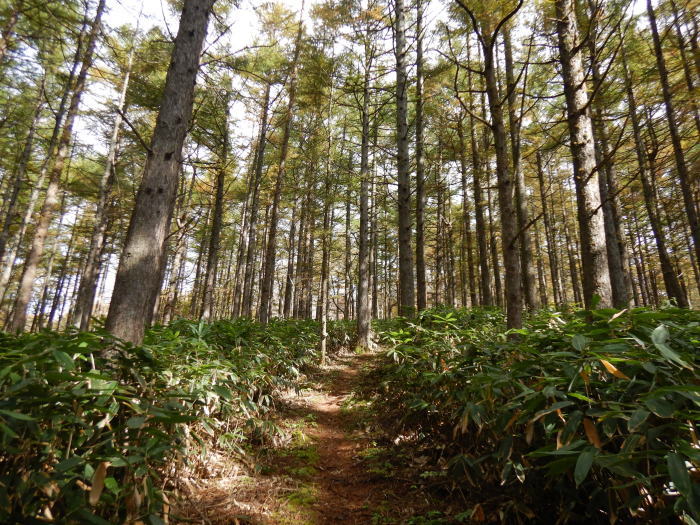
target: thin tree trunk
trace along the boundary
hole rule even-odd
[[[423,137],[424,131],[423,108],[423,13],[422,0],[416,0],[416,95],[415,140],[416,172],[416,293],[418,311],[425,310],[427,303],[426,278],[424,244],[425,177],[424,142]]]
[[[505,56],[505,66],[507,90],[507,96],[511,150],[511,155],[513,164],[512,168],[515,182],[514,189],[519,231],[518,238],[523,296],[525,306],[530,310],[536,310],[539,306],[535,288],[536,284],[535,268],[533,263],[532,244],[529,228],[529,215],[524,174],[521,168],[521,148],[520,139],[521,117],[516,116],[516,104],[517,100],[510,29],[506,26],[503,33]]]
[[[90,322],[100,269],[99,264],[99,258],[102,251],[106,232],[108,204],[114,179],[116,160],[120,139],[120,130],[123,120],[122,116],[125,110],[125,102],[132,69],[135,47],[131,46],[126,69],[117,105],[106,163],[100,180],[98,201],[95,208],[94,225],[86,258],[85,266],[79,286],[73,318],[80,330],[87,330]]]
[[[559,263],[555,240],[554,230],[552,226],[550,213],[544,180],[544,172],[542,166],[542,159],[539,149],[536,153],[537,170],[542,208],[542,213],[546,238],[550,272],[554,302],[555,306],[558,308],[563,304],[564,300],[562,295],[561,286]]]
[[[394,0],[395,6],[395,28],[396,88],[396,111],[397,177],[398,193],[397,197],[398,219],[400,314],[407,317],[413,317],[415,313],[415,296],[413,256],[411,246],[411,217],[410,204],[411,198],[409,166],[408,107],[408,90],[406,58],[407,54],[405,27],[405,11],[404,0]]]
[[[10,236],[10,231],[13,222],[18,214],[17,203],[20,191],[24,182],[30,158],[31,158],[36,130],[44,103],[43,100],[45,82],[46,76],[44,75],[38,89],[38,95],[36,105],[30,126],[19,161],[13,175],[9,195],[7,199],[8,203],[2,228],[0,232],[0,262],[4,259],[7,243]],[[6,262],[11,265],[14,262],[9,260]]]
[[[105,0],[100,0],[94,17],[80,71],[78,75],[66,116],[66,120],[61,134],[53,167],[49,177],[49,182],[32,243],[23,270],[18,291],[16,297],[9,329],[14,332],[19,332],[23,330],[26,324],[27,308],[31,298],[33,286],[37,270],[43,254],[46,239],[50,225],[59,204],[58,197],[60,186],[60,180],[66,160],[68,156],[73,126],[79,110],[81,98],[86,86],[88,72],[92,64],[101,25],[101,19],[105,6]]]
[[[675,112],[667,70],[657,26],[656,17],[653,9],[651,0],[647,0],[646,5],[653,41],[657,67],[661,84],[665,110],[673,149],[677,176],[680,183],[686,213],[694,245],[696,258],[700,261],[700,223],[691,185],[691,180],[685,160],[680,135],[676,121]]]
[[[276,179],[272,205],[270,212],[270,218],[266,252],[261,285],[260,300],[258,315],[260,322],[264,325],[268,320],[268,312],[272,296],[272,289],[276,258],[278,218],[278,211],[284,179],[286,175],[288,151],[296,94],[296,88],[298,64],[301,46],[301,40],[303,32],[303,25],[300,19],[296,40],[289,81],[289,96],[284,123],[283,135],[281,144],[279,166]],[[299,15],[303,14],[303,4]]]
[[[473,233],[471,227],[470,211],[468,197],[467,174],[466,147],[461,115],[457,123],[457,129],[459,141],[459,154],[461,175],[462,195],[462,223],[464,234],[462,246],[462,258],[466,268],[462,275],[463,289],[463,306],[467,307],[467,277],[468,279],[469,305],[473,307],[477,305],[477,293],[476,280],[474,268],[474,258]]]
[[[243,317],[251,318],[253,309],[253,280],[255,257],[257,246],[256,238],[258,225],[259,192],[264,164],[264,155],[266,146],[267,128],[270,100],[270,91],[271,87],[270,82],[266,83],[262,111],[261,124],[255,160],[250,207],[249,226],[247,248],[241,313]]]
[[[489,212],[488,220],[489,234],[489,243],[490,253],[493,270],[495,297],[495,302],[498,307],[503,306],[503,291],[501,277],[501,269],[498,256],[498,252],[495,228],[493,218],[493,213],[494,207],[491,195],[491,186],[489,182],[487,189],[487,197]]]
[[[292,212],[288,246],[288,259],[286,276],[286,280],[283,309],[283,318],[290,318],[294,283],[294,268],[295,248],[296,226],[296,218],[297,202],[295,202]]]
[[[371,307],[369,290],[370,282],[369,197],[370,178],[369,161],[370,123],[369,105],[370,101],[370,82],[373,60],[373,50],[371,44],[365,42],[365,55],[366,59],[363,86],[363,92],[361,116],[361,126],[362,130],[360,160],[360,200],[359,204],[360,212],[358,262],[357,309],[357,348],[364,350],[372,349],[371,330]]]

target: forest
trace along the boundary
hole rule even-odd
[[[693,0],[0,0],[0,523],[442,525],[461,523],[546,524],[700,524],[700,27],[700,2]]]

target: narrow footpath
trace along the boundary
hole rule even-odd
[[[372,365],[374,354],[358,355],[351,354],[336,359],[334,363],[327,365],[297,393],[289,392],[278,405],[276,423],[282,431],[277,441],[254,451],[255,463],[243,466],[240,458],[232,458],[222,454],[212,454],[209,477],[189,481],[186,502],[176,512],[185,518],[180,523],[230,524],[237,525],[331,525],[389,524],[401,522],[395,517],[411,510],[410,484],[395,477],[386,456],[386,450],[377,445],[372,427],[373,422],[366,403],[358,400],[354,395],[365,370]]]

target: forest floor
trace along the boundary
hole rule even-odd
[[[380,525],[406,522],[402,518],[412,515],[428,503],[417,495],[417,485],[401,477],[400,470],[388,448],[380,445],[381,438],[366,402],[355,395],[375,361],[375,354],[345,354],[323,367],[307,381],[299,392],[289,392],[277,403],[275,422],[283,432],[280,439],[266,447],[254,447],[254,464],[242,465],[240,458],[216,452],[208,459],[211,464],[203,478],[187,481],[186,499],[174,509],[184,523],[279,525],[374,524]]]

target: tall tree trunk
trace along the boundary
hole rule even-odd
[[[658,31],[656,19],[651,0],[647,0],[646,5],[652,35],[657,67],[661,84],[665,110],[673,149],[677,175],[681,187],[685,209],[694,245],[696,258],[700,261],[700,223],[691,185],[691,180],[685,160],[680,135],[676,121],[675,111],[671,91],[666,64]]]
[[[395,25],[394,29],[395,39],[396,75],[396,113],[397,177],[398,193],[397,197],[398,213],[399,270],[400,304],[400,314],[407,317],[412,317],[415,313],[415,303],[414,268],[411,244],[411,217],[410,204],[411,198],[409,166],[408,107],[408,95],[407,66],[406,62],[407,52],[405,28],[405,11],[404,0],[394,0],[395,8]]]
[[[286,112],[280,152],[280,157],[271,210],[265,260],[261,285],[260,300],[258,315],[260,322],[264,324],[268,322],[268,312],[272,295],[273,280],[276,260],[278,217],[278,211],[284,179],[286,175],[288,151],[296,94],[297,73],[303,30],[302,20],[300,18],[289,80],[289,97]],[[301,13],[303,15],[303,3]]]
[[[99,185],[98,201],[95,208],[94,225],[77,296],[73,319],[80,330],[87,330],[92,312],[100,269],[99,264],[104,242],[108,217],[107,213],[109,200],[114,179],[116,160],[120,139],[120,129],[122,124],[126,98],[133,62],[135,48],[133,45],[129,54],[126,71],[123,79],[112,130],[107,158]]]
[[[330,166],[331,152],[331,143],[329,139],[329,148],[327,160],[327,167],[325,180],[323,217],[322,258],[318,304],[319,308],[319,312],[318,319],[320,323],[320,346],[321,362],[325,364],[327,349],[327,342],[328,336],[327,329],[329,298],[329,285],[330,257],[332,241],[333,203],[333,198],[332,194],[333,188]],[[329,114],[329,125],[331,118]]]
[[[542,247],[540,233],[539,221],[535,221],[534,225],[535,241],[537,265],[538,288],[539,292],[540,304],[545,308],[548,304],[547,286],[543,262]]]
[[[58,206],[58,195],[60,187],[60,180],[66,160],[68,156],[73,126],[79,110],[81,98],[86,86],[88,72],[92,64],[101,25],[101,20],[105,5],[105,0],[100,0],[94,17],[80,71],[78,75],[66,116],[66,120],[60,138],[54,164],[49,177],[49,182],[32,243],[23,270],[18,291],[15,300],[12,317],[9,328],[14,332],[19,332],[23,330],[26,322],[27,309],[31,296],[37,269],[43,254],[45,242],[50,225]]]
[[[473,233],[471,227],[470,210],[468,196],[467,173],[466,147],[463,126],[463,120],[460,115],[457,125],[457,129],[459,141],[459,154],[461,175],[462,195],[462,223],[464,234],[462,245],[462,255],[463,263],[466,267],[462,275],[463,287],[463,306],[467,307],[467,278],[468,280],[469,304],[472,308],[478,304],[476,280],[474,268],[474,258]]]
[[[203,42],[206,34],[209,16],[215,0],[185,0],[155,130],[153,136],[143,177],[137,196],[118,270],[106,324],[107,330],[117,337],[139,345],[144,335],[144,321],[152,310],[156,299],[154,291],[160,288],[160,280],[166,242],[177,194],[179,166],[181,162],[182,149],[192,112],[194,89]]]
[[[205,320],[209,320],[213,319],[214,292],[216,287],[216,279],[219,257],[220,241],[222,224],[224,192],[228,146],[228,136],[224,140],[221,163],[217,170],[216,185],[212,222],[209,239],[209,244],[202,299],[202,306],[200,319]]]
[[[5,213],[5,218],[0,235],[0,262],[4,259],[7,243],[10,236],[10,231],[13,222],[18,214],[17,205],[18,198],[26,175],[27,169],[32,152],[36,130],[44,103],[43,100],[46,75],[44,75],[39,86],[37,100],[34,112],[21,155],[13,174],[10,190],[7,199],[8,204]],[[7,263],[11,266],[14,261],[7,260]]]
[[[666,238],[661,220],[657,214],[655,193],[650,178],[655,176],[654,172],[648,173],[648,167],[650,171],[656,154],[646,155],[644,141],[642,136],[641,125],[636,109],[638,107],[632,83],[631,73],[628,68],[624,46],[621,51],[622,64],[630,118],[632,127],[640,180],[642,184],[645,206],[656,244],[665,285],[669,298],[674,299],[679,306],[687,307],[687,300],[685,295],[682,291],[677,277],[672,265],[667,246]]]
[[[491,125],[496,155],[496,169],[501,230],[501,243],[505,272],[505,285],[507,324],[508,328],[520,328],[522,324],[522,309],[521,276],[518,248],[516,210],[514,199],[514,180],[511,174],[508,160],[506,132],[504,124],[503,107],[499,96],[496,72],[496,59],[495,55],[496,35],[483,40],[482,48],[484,59],[484,69],[487,94],[491,116]]]
[[[530,232],[529,215],[524,174],[521,168],[521,146],[520,132],[522,115],[517,117],[516,112],[517,99],[510,28],[506,26],[503,31],[507,93],[506,99],[508,104],[509,127],[511,148],[512,166],[515,183],[514,189],[519,230],[518,238],[523,296],[525,305],[530,310],[536,310],[539,306],[536,291],[536,279],[533,261],[532,244]]]
[[[475,220],[477,241],[480,270],[479,274],[480,280],[481,299],[480,304],[483,306],[492,306],[494,303],[491,285],[490,269],[488,261],[487,234],[486,221],[484,215],[485,204],[482,187],[483,161],[481,157],[477,140],[475,127],[476,125],[473,113],[470,117],[470,134],[472,158],[473,190],[475,213]]]
[[[575,15],[574,0],[555,0],[560,57],[566,102],[576,193],[583,273],[583,298],[586,309],[596,305],[600,307],[608,307],[612,305],[612,295],[606,245],[605,231],[595,154],[592,126],[588,107],[589,101],[585,86],[585,78],[582,64],[580,39]],[[594,302],[596,295],[599,300]]]
[[[348,179],[346,192],[345,223],[345,249],[344,253],[345,257],[344,264],[344,298],[343,319],[348,320],[352,317],[351,310],[352,299],[351,250],[351,232],[350,228],[351,220],[351,200],[352,194],[349,180]],[[348,170],[352,169],[352,153],[350,153],[350,160]]]
[[[424,142],[423,138],[424,130],[423,108],[424,104],[423,97],[423,13],[422,0],[417,0],[416,5],[416,105],[415,130],[416,181],[416,261],[415,265],[416,271],[416,291],[417,307],[419,311],[424,310],[427,304],[426,277],[424,245],[425,176]]]
[[[291,313],[292,298],[292,294],[294,286],[294,268],[295,248],[296,226],[296,219],[297,201],[295,201],[290,222],[290,228],[288,246],[288,259],[286,277],[286,282],[284,295],[283,312],[282,314],[284,318],[289,318]]]
[[[664,283],[669,299],[674,300],[679,307],[684,308],[688,307],[687,297],[683,290],[672,262],[662,220],[659,214],[653,184],[657,169],[655,160],[656,156],[656,148],[647,155],[649,172],[640,167],[639,174],[643,189],[645,205],[658,253]],[[635,106],[630,106],[632,112]]]
[[[491,185],[489,181],[487,188],[487,201],[489,210],[488,221],[490,255],[492,264],[494,281],[495,304],[501,308],[503,305],[503,291],[501,277],[501,269],[499,261],[495,227],[493,218],[495,207],[491,194]]]
[[[607,254],[613,305],[618,308],[624,308],[629,306],[629,283],[627,279],[626,256],[626,249],[619,222],[618,199],[616,193],[616,175],[612,151],[609,144],[608,134],[605,124],[602,104],[599,95],[593,98],[592,105],[593,112],[592,125],[598,173],[599,190],[603,214]],[[593,5],[592,0],[588,0],[590,17],[588,44],[590,55],[593,85],[595,90],[599,91],[603,82],[603,76],[600,71],[599,56],[597,47],[598,29],[598,18],[602,8]]]
[[[371,43],[365,42],[365,68],[363,84],[363,92],[361,116],[361,126],[362,130],[360,160],[360,201],[359,205],[360,211],[358,262],[357,311],[357,347],[363,350],[372,349],[371,330],[371,307],[369,289],[370,283],[369,197],[370,177],[369,161],[370,119],[369,107],[370,99],[370,82],[373,60],[373,51]]]
[[[542,165],[541,151],[537,150],[536,155],[537,171],[539,184],[540,196],[547,247],[554,303],[558,309],[564,302],[561,287],[560,270],[554,231],[551,220],[550,209],[549,211],[547,192],[544,180],[544,171]]]
[[[251,317],[253,309],[253,280],[255,261],[255,254],[257,250],[257,237],[259,201],[259,192],[264,164],[264,155],[266,146],[271,84],[267,82],[265,88],[265,92],[262,109],[261,124],[252,178],[250,209],[248,228],[246,261],[245,268],[243,288],[242,307],[241,312],[243,317]]]

